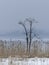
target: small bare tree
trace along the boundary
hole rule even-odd
[[[25,24],[23,22],[19,22],[19,24],[21,24],[24,28],[26,37],[27,49],[27,53],[28,51],[28,34]]]
[[[30,27],[29,28],[29,35],[28,37],[28,32],[26,26],[23,22],[19,22],[19,24],[20,24],[24,27],[26,35],[27,47],[27,52],[28,50],[30,54],[30,50],[32,41],[32,34],[33,28],[32,30],[32,25],[35,21],[36,24],[38,22],[34,20],[36,19],[26,18],[25,22],[29,22]],[[37,35],[33,33],[35,37]]]
[[[28,18],[26,18],[26,21],[29,22],[30,26],[29,35],[29,52],[30,54],[30,50],[32,41],[32,32],[34,36],[35,37],[36,36],[37,38],[37,34],[35,33],[33,33],[32,23],[33,25],[33,23],[37,23],[38,22],[34,19]]]
[[[32,40],[32,20],[26,19],[30,24],[30,29],[29,34],[30,32],[29,36],[30,40],[29,41],[29,51],[30,53],[30,49]]]

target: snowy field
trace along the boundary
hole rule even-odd
[[[28,58],[30,59],[26,58],[27,59],[23,58],[13,58],[12,59],[10,58],[1,59],[0,57],[0,65],[49,65],[49,58]]]

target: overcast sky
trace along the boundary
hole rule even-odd
[[[20,20],[24,20],[24,19],[29,17],[34,18],[38,21],[39,21],[39,24],[37,24],[36,28],[43,31],[43,30],[48,32],[49,34],[49,0],[0,0],[0,33],[9,32],[16,31],[21,28],[19,27],[18,23]]]

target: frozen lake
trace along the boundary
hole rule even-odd
[[[11,58],[13,59],[9,58],[3,58],[5,59],[1,58],[3,59],[0,58],[0,65],[49,65],[49,58]]]

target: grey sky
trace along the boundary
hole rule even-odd
[[[18,24],[17,24],[20,20],[24,20],[26,17],[30,17],[35,18],[38,22],[39,20],[39,24],[37,24],[36,28],[42,30],[49,32],[49,0],[0,0],[0,32],[2,33],[6,32],[10,32],[16,30],[16,31],[20,28]]]

